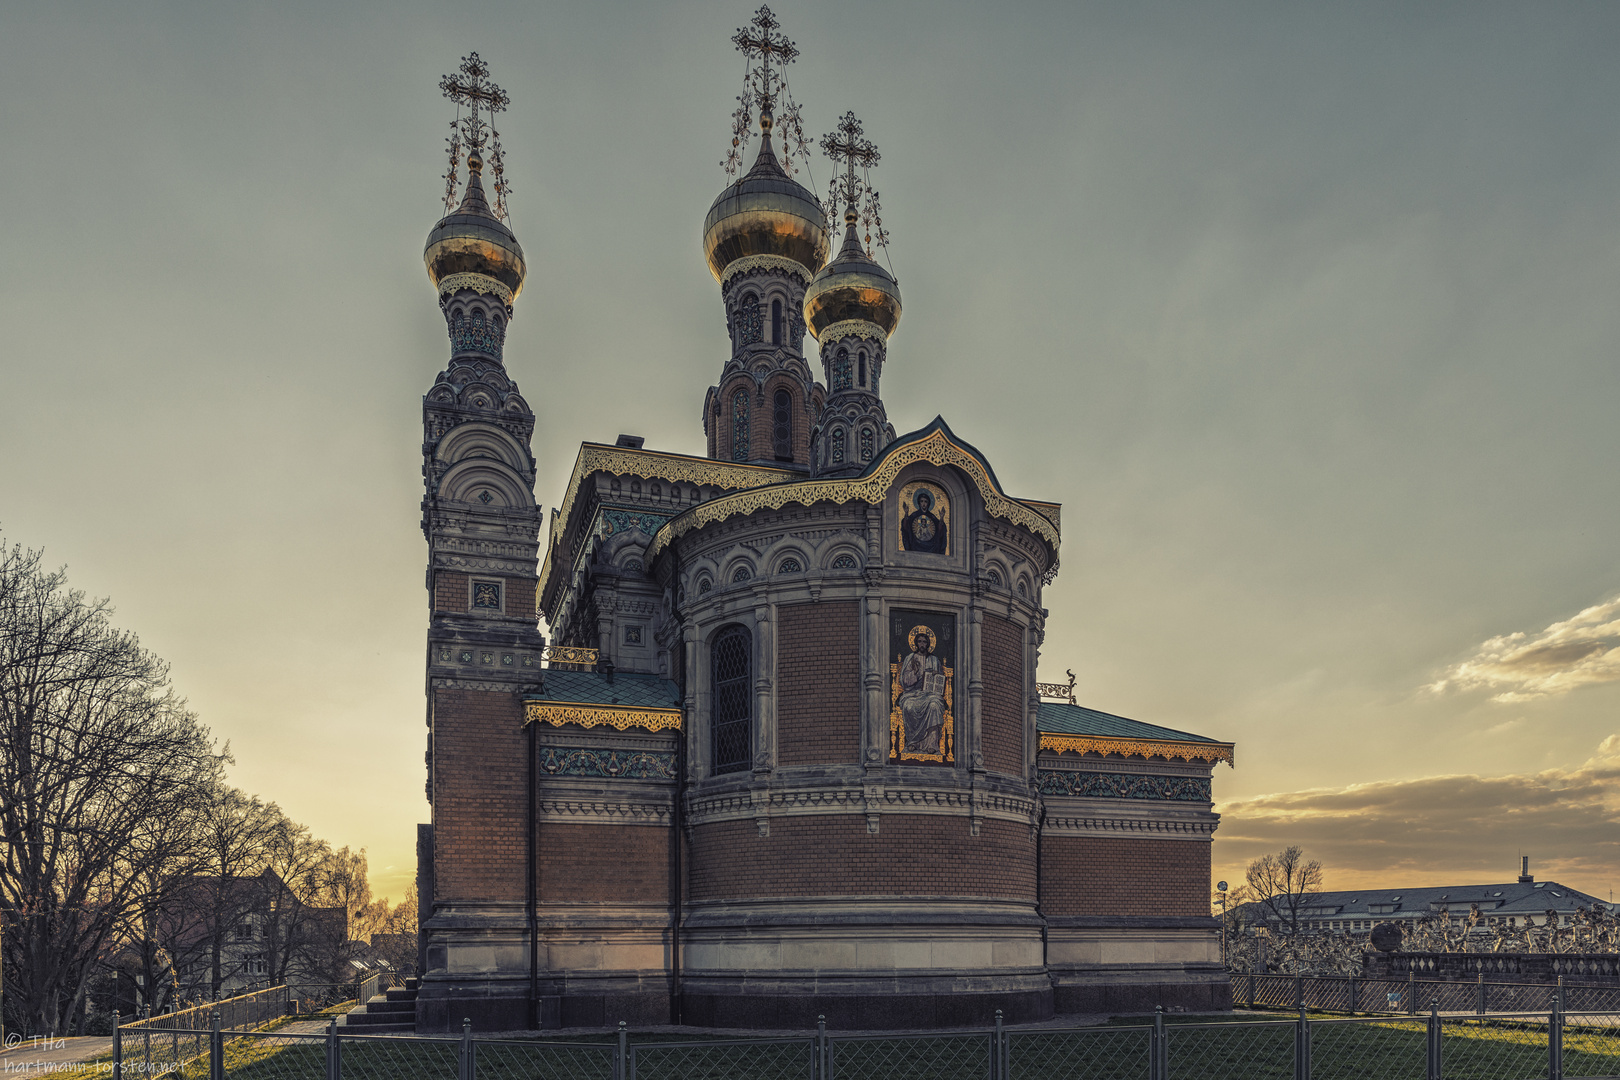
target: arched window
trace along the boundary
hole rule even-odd
[[[785,574],[802,572],[802,565],[798,559],[790,556],[782,561],[778,569],[779,573]]]
[[[833,376],[833,391],[849,390],[851,383],[851,370],[850,359],[847,349],[839,349],[836,357]]]
[[[858,385],[865,387],[867,383],[867,358],[863,349],[858,354]]]
[[[862,461],[867,462],[872,459],[874,451],[874,431],[870,428],[862,428],[860,435],[860,452]]]
[[[715,637],[712,652],[712,673],[711,750],[714,773],[718,774],[748,769],[752,757],[752,719],[751,634],[744,627],[728,627]]]
[[[858,568],[858,564],[854,556],[846,553],[837,556],[832,562],[831,568],[835,570],[852,570]]]
[[[774,397],[773,420],[773,445],[775,458],[780,461],[793,461],[792,395],[786,388],[777,390]]]
[[[845,456],[845,434],[844,429],[838,428],[832,433],[830,463],[835,466],[843,463]]]
[[[989,585],[998,588],[1002,587],[1003,581],[1001,574],[997,569],[992,568],[987,571],[986,579]]]
[[[772,343],[779,345],[783,343],[783,311],[780,299],[772,299],[771,308]]]
[[[761,341],[763,330],[760,305],[757,295],[749,292],[740,297],[734,320],[738,337],[737,341],[739,346],[757,343]]]
[[[733,397],[733,461],[749,461],[749,431],[748,398],[746,390],[738,390]]]
[[[748,567],[746,566],[739,566],[734,572],[731,579],[733,583],[741,583],[750,580],[752,575]]]

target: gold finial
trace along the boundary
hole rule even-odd
[[[506,202],[511,187],[504,177],[504,157],[499,135],[494,126],[494,115],[505,110],[510,101],[507,93],[490,79],[490,68],[474,51],[463,59],[458,75],[446,75],[439,85],[445,97],[458,104],[457,118],[451,122],[453,135],[447,139],[450,162],[446,175],[445,205],[447,213],[455,208],[455,197],[459,183],[457,169],[462,149],[466,147],[469,176],[480,174],[483,166],[483,151],[487,145],[494,178],[495,215],[503,220],[508,217]],[[480,113],[487,113],[487,121]]]

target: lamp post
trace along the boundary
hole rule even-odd
[[[1228,884],[1225,880],[1217,881],[1216,889],[1219,893],[1222,908],[1221,923],[1221,954],[1223,970],[1227,968],[1227,898]]]

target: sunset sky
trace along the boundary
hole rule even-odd
[[[790,81],[816,134],[852,108],[883,153],[875,172],[906,310],[890,351],[884,401],[901,432],[943,415],[1017,495],[1062,502],[1065,534],[1039,677],[1075,670],[1083,705],[1235,742],[1237,767],[1217,772],[1216,874],[1237,881],[1253,855],[1297,842],[1323,861],[1330,887],[1512,880],[1522,851],[1536,873],[1607,898],[1620,873],[1620,7],[1611,3],[781,3],[774,10],[803,52]],[[727,37],[753,13],[750,3],[151,3],[7,5],[0,15],[0,131],[8,238],[1,248],[0,535],[44,552],[172,664],[175,685],[237,758],[230,776],[335,843],[368,848],[377,890],[399,900],[413,876],[415,825],[425,820],[420,400],[449,353],[420,254],[440,207],[449,106],[437,80],[478,49],[513,100],[504,121],[513,226],[531,262],[505,355],[537,418],[540,502],[557,503],[579,442],[640,433],[652,448],[702,454],[701,402],[726,356],[722,306],[698,247],[743,69]]]

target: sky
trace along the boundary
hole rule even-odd
[[[985,453],[1012,494],[1064,504],[1061,573],[1050,589],[1040,679],[1076,682],[1084,705],[1236,743],[1236,768],[1218,768],[1215,875],[1240,882],[1248,859],[1294,842],[1323,862],[1329,887],[1511,881],[1522,851],[1536,874],[1608,898],[1620,868],[1620,78],[1620,6],[1605,4],[779,2],[775,11],[801,50],[790,84],[816,134],[853,109],[883,154],[875,172],[905,306],[884,379],[888,414],[902,433],[941,416]],[[172,664],[174,684],[236,758],[230,777],[335,843],[368,849],[376,891],[401,899],[414,873],[415,824],[425,820],[420,399],[448,355],[444,327],[419,254],[441,207],[450,107],[436,84],[476,49],[513,100],[503,120],[513,223],[531,266],[506,345],[507,365],[535,410],[540,503],[559,501],[579,442],[640,433],[652,448],[702,454],[701,400],[725,361],[724,313],[698,246],[703,215],[718,191],[743,64],[727,39],[753,12],[739,3],[69,3],[0,6],[0,196],[11,209],[0,255],[0,536],[39,549]]]

